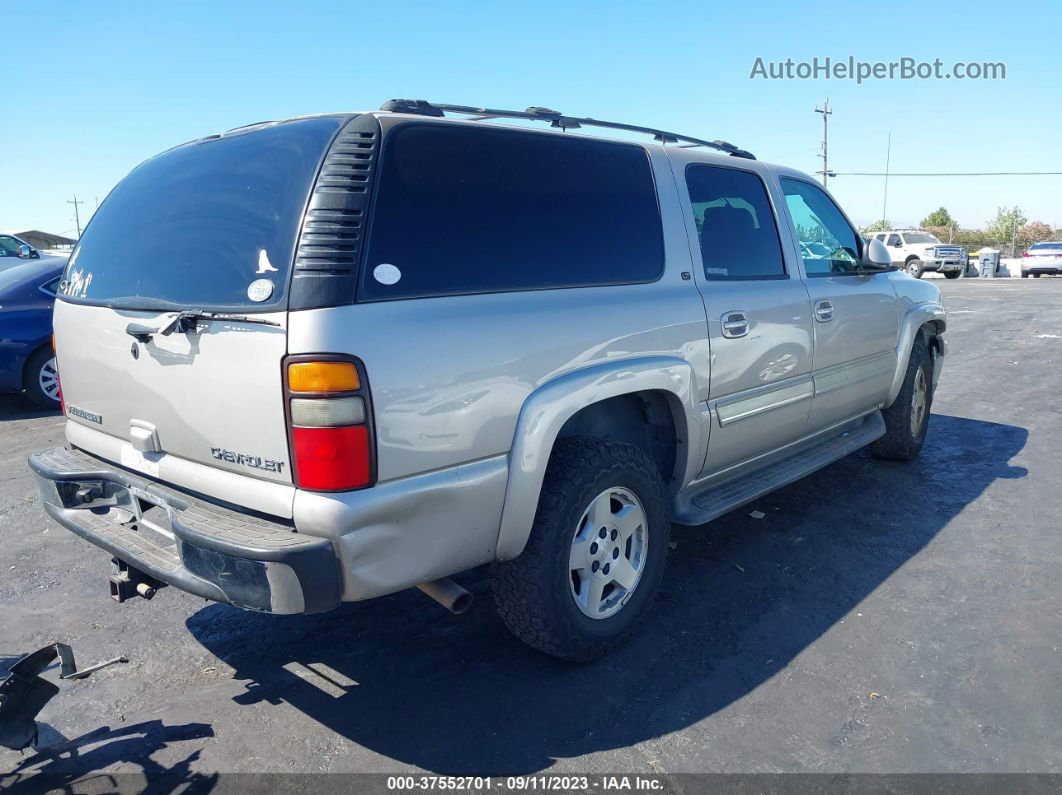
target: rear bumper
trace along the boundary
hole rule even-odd
[[[1024,274],[1032,274],[1057,275],[1062,274],[1062,266],[1030,266],[1026,267],[1022,267],[1021,272]]]
[[[60,447],[34,454],[28,459],[37,481],[45,511],[66,528],[155,579],[204,598],[254,610],[282,614],[323,612],[340,604],[342,594],[342,577],[334,546],[329,539],[300,534],[289,524],[238,511],[180,492],[117,467],[76,448]]]

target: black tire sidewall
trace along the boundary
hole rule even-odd
[[[563,517],[550,517],[549,528],[542,528],[556,541],[551,568],[557,580],[555,588],[550,588],[550,593],[558,595],[560,604],[554,605],[582,634],[599,642],[605,642],[630,630],[648,606],[657,589],[665,567],[670,527],[658,486],[637,467],[626,467],[621,470],[599,474],[587,483],[570,483],[570,490],[563,500],[567,507]],[[570,591],[569,555],[577,524],[592,500],[608,488],[624,488],[634,493],[641,504],[646,517],[647,546],[645,567],[631,597],[616,614],[604,619],[592,619],[580,610]],[[564,484],[555,484],[559,488],[565,488]]]

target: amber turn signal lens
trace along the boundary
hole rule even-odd
[[[360,381],[356,367],[351,362],[299,362],[288,365],[288,383],[290,391],[294,393],[320,393],[354,391],[360,388]]]

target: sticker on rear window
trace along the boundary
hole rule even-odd
[[[272,282],[267,279],[259,279],[252,282],[247,289],[247,295],[249,299],[254,302],[261,302],[267,300],[272,294],[274,287]]]
[[[376,266],[373,271],[374,278],[380,283],[386,285],[391,285],[395,284],[400,280],[402,275],[400,270],[392,264],[388,263],[383,263]]]
[[[277,268],[273,266],[269,260],[268,254],[265,249],[261,249],[259,253],[257,274],[261,274],[271,272],[278,272]]]

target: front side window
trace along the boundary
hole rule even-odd
[[[0,235],[0,257],[16,257],[18,254],[18,247],[20,244],[15,238],[4,235]]]
[[[888,246],[898,247],[903,246],[899,235],[897,234],[890,234],[887,243]]]
[[[686,173],[687,185],[696,220],[705,277],[710,280],[778,279],[787,278],[777,227],[765,187],[761,179],[753,173],[730,168],[691,164]]]
[[[647,282],[657,279],[663,271],[663,235],[654,182],[646,149],[638,146],[483,126],[410,123],[391,130],[384,142],[366,260],[358,288],[358,301]]]
[[[788,207],[800,241],[806,275],[811,276],[823,276],[859,272],[858,262],[860,254],[860,247],[857,235],[838,208],[826,193],[816,186],[800,180],[781,178],[781,182]]]

